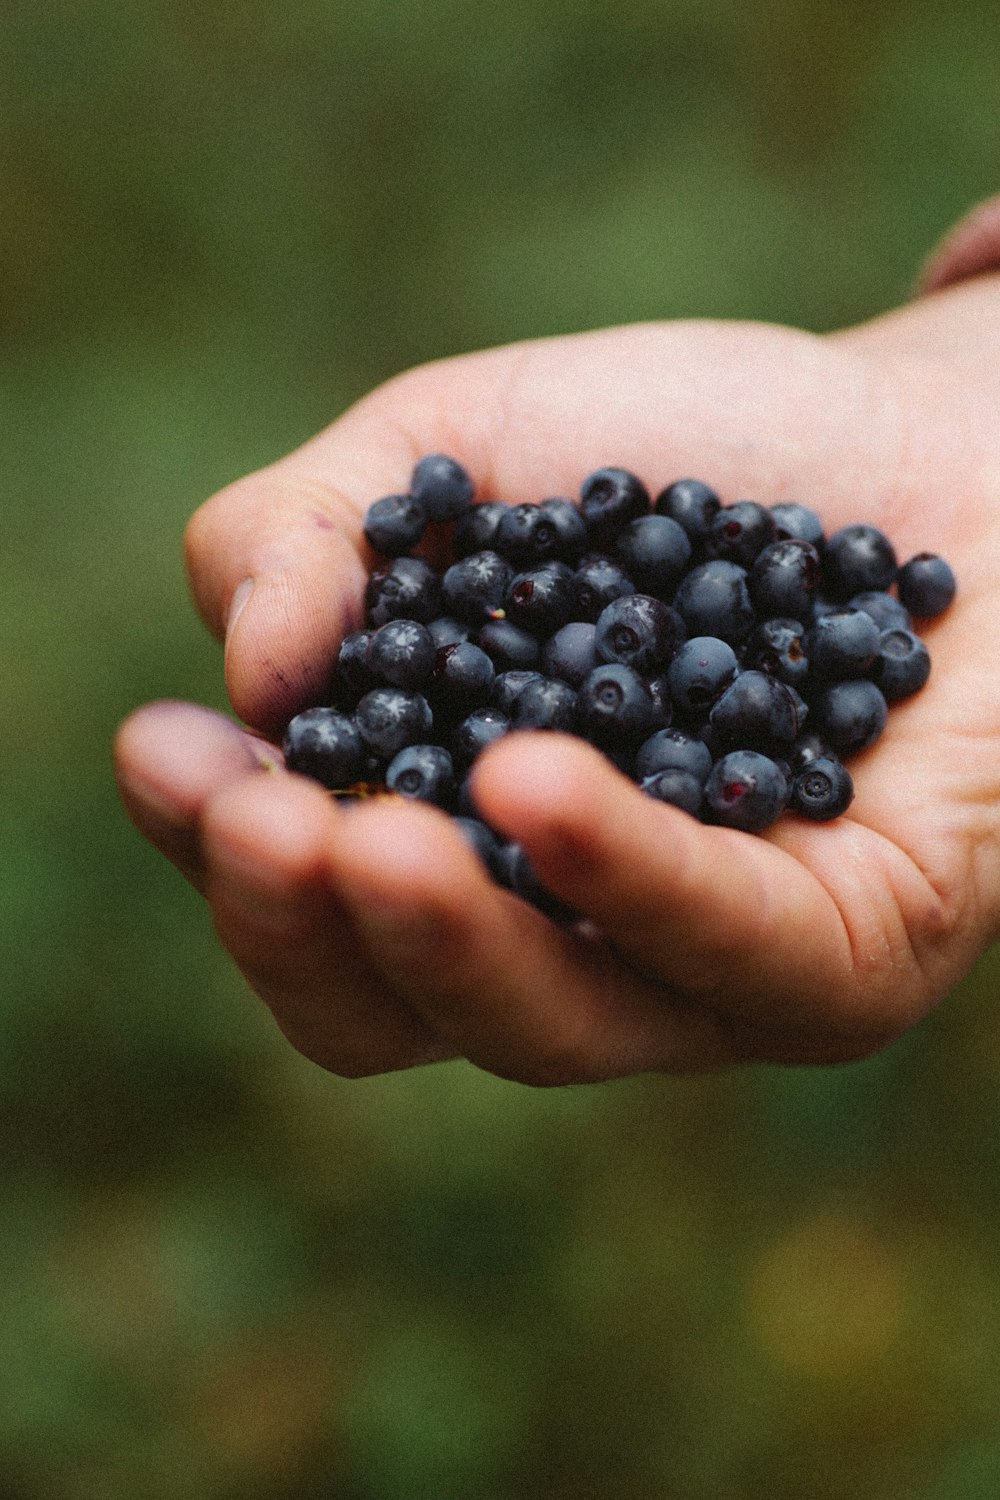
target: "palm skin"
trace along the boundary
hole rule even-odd
[[[1000,905],[1000,700],[991,645],[1000,557],[1000,485],[989,469],[996,363],[973,347],[986,318],[997,320],[997,287],[987,277],[850,333],[824,338],[767,326],[689,323],[642,326],[522,345],[426,367],[388,383],[289,459],[226,490],[196,513],[186,539],[195,600],[211,629],[226,638],[226,680],[235,711],[256,733],[192,705],[150,704],[125,722],[116,747],[121,794],[136,825],[206,893],[220,937],[295,1048],[333,1072],[357,1077],[459,1055],[506,1078],[542,1085],[725,1066],[740,1061],[835,1062],[863,1056],[891,1042],[939,1001],[995,936]],[[587,745],[564,736],[510,735],[477,762],[475,793],[488,822],[525,845],[544,882],[588,919],[583,929],[561,930],[487,879],[451,822],[434,809],[387,799],[343,810],[316,785],[285,772],[273,745],[291,714],[320,698],[340,636],[357,624],[369,556],[360,532],[366,505],[404,486],[416,457],[428,451],[450,452],[472,472],[479,497],[516,502],[575,492],[585,474],[610,462],[636,470],[653,490],[689,473],[713,483],[725,499],[799,500],[820,510],[828,530],[857,519],[881,525],[903,559],[924,548],[945,554],[959,575],[959,601],[925,632],[935,664],[927,688],[893,710],[883,740],[852,763],[857,797],[845,818],[819,826],[786,816],[761,838],[707,826],[648,798]]]

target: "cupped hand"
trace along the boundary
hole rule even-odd
[[[250,730],[197,706],[158,702],[136,712],[119,731],[116,763],[124,802],[137,827],[206,894],[220,938],[294,1046],[327,1069],[352,1078],[460,1055],[503,1077],[536,1084],[583,1082],[647,1070],[704,1070],[748,1059],[828,1063],[862,1056],[898,1037],[950,989],[996,934],[1000,909],[1000,688],[992,657],[1000,578],[1000,487],[989,459],[997,391],[949,353],[954,320],[977,321],[962,287],[851,333],[824,338],[768,326],[695,323],[648,325],[520,345],[424,367],[389,382],[291,457],[222,491],[192,518],[186,546],[195,600],[209,627],[225,641],[226,680],[234,709]],[[560,928],[489,879],[447,816],[396,798],[345,806],[283,767],[276,745],[291,714],[323,698],[339,639],[358,624],[369,555],[360,526],[368,503],[405,486],[415,459],[432,450],[453,454],[474,476],[478,497],[517,502],[576,492],[584,475],[609,463],[634,469],[653,491],[687,474],[711,482],[725,499],[798,500],[819,510],[829,530],[858,519],[882,526],[903,558],[925,548],[947,555],[960,580],[957,604],[925,631],[934,664],[927,688],[893,710],[882,741],[852,762],[857,796],[846,817],[820,826],[787,815],[761,837],[703,824],[645,795],[585,743],[554,734],[510,734],[479,759],[473,785],[486,821],[525,846],[543,881],[588,920]]]

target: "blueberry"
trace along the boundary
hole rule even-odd
[[[744,646],[742,661],[745,668],[763,671],[802,691],[808,681],[809,663],[805,648],[805,629],[797,619],[777,618],[765,621],[753,631]]]
[[[912,622],[909,612],[899,599],[886,591],[876,590],[866,590],[854,595],[848,603],[848,608],[859,609],[870,615],[881,632],[892,627],[910,630]]]
[[[815,622],[807,637],[806,648],[812,673],[818,678],[841,679],[862,676],[873,663],[878,652],[880,635],[879,628],[869,614],[861,610],[846,609],[827,614]]]
[[[568,500],[553,498],[539,504],[527,503],[507,508],[497,529],[495,547],[517,568],[529,568],[551,560],[574,564],[586,544],[586,526],[577,508]]]
[[[567,565],[559,561],[552,561],[533,569],[516,574],[511,581],[504,600],[505,616],[515,625],[541,637],[548,636],[568,622],[574,612],[575,600],[574,574]]]
[[[367,510],[363,525],[365,538],[374,550],[389,558],[407,554],[420,541],[427,523],[427,514],[421,502],[411,495],[390,495],[374,502]]]
[[[679,479],[658,494],[654,507],[656,514],[670,517],[683,527],[692,543],[696,545],[704,542],[709,536],[714,519],[721,507],[721,501],[717,493],[709,485],[694,479]]]
[[[490,874],[497,878],[500,867],[500,855],[501,843],[493,831],[479,818],[461,815],[454,817],[454,825],[466,840]]]
[[[796,539],[808,542],[821,554],[825,544],[823,523],[817,513],[808,507],[792,502],[775,504],[769,508],[774,521],[778,540]]]
[[[688,633],[693,636],[712,635],[724,640],[734,647],[740,644],[752,629],[756,617],[748,591],[746,571],[736,564],[722,560],[712,560],[692,568],[680,584],[675,594],[673,604],[685,621]]]
[[[781,767],[768,757],[751,749],[739,749],[727,754],[715,763],[706,783],[704,794],[704,807],[712,822],[750,832],[761,832],[775,821],[787,805],[789,793],[787,778]]]
[[[575,615],[581,620],[595,622],[603,609],[615,599],[637,592],[635,583],[611,558],[596,556],[582,561],[576,572],[575,579],[576,602]]]
[[[559,680],[541,677],[525,685],[513,703],[510,716],[514,727],[522,729],[544,729],[571,732],[574,726],[577,693],[567,684]]]
[[[756,502],[745,500],[723,507],[714,518],[707,542],[708,557],[729,561],[748,569],[762,550],[775,539],[775,523],[769,510]]]
[[[777,753],[791,745],[801,730],[805,715],[797,694],[787,685],[761,672],[750,670],[739,675],[721,695],[709,713],[709,722],[718,744],[728,749],[746,748],[768,753]]]
[[[788,617],[804,620],[810,619],[820,574],[820,557],[814,546],[797,538],[771,542],[759,552],[749,570],[748,587],[752,602],[760,618]]]
[[[798,772],[793,779],[790,804],[793,810],[814,821],[826,821],[841,815],[853,801],[854,791],[851,775],[838,758],[831,756],[822,756],[816,758]]]
[[[886,590],[896,577],[897,565],[895,553],[889,540],[881,531],[870,525],[858,523],[841,528],[828,539],[823,555],[823,590],[832,599],[845,602],[859,591]]]
[[[368,664],[378,682],[408,689],[420,688],[427,682],[435,665],[436,649],[430,632],[425,625],[413,620],[396,619],[388,622],[373,633],[368,646]]]
[[[369,664],[368,651],[373,632],[368,631],[355,631],[344,637],[339,649],[333,679],[333,695],[338,705],[353,707],[362,695],[378,684]]]
[[[472,506],[458,518],[452,534],[452,551],[455,559],[459,560],[478,551],[493,549],[500,523],[508,510],[508,506],[499,501],[488,501]]]
[[[667,770],[682,771],[698,780],[700,786],[704,786],[712,766],[712,755],[702,740],[676,728],[666,728],[656,732],[640,746],[635,758],[635,776],[641,780]]]
[[[714,636],[695,636],[682,643],[669,667],[667,674],[672,700],[679,712],[692,717],[704,718],[713,704],[737,676],[739,666],[735,651],[728,643]]]
[[[429,622],[427,627],[437,650],[449,645],[454,645],[469,640],[472,634],[472,627],[466,622],[459,621],[450,616],[440,616]]]
[[[635,475],[624,469],[611,467],[595,471],[586,478],[581,488],[580,509],[592,545],[600,547],[607,545],[627,522],[650,511],[650,497],[644,485]]]
[[[595,644],[596,626],[591,622],[574,621],[565,625],[554,634],[542,646],[541,663],[544,673],[549,676],[559,678],[576,687],[598,663]]]
[[[465,469],[454,459],[442,454],[430,454],[421,459],[412,472],[409,489],[412,496],[422,503],[430,521],[444,522],[457,520],[473,503],[474,489],[472,481]]]
[[[371,689],[358,703],[355,713],[356,726],[366,745],[386,762],[390,761],[405,746],[428,741],[433,723],[433,716],[428,702],[421,694],[392,687]]]
[[[823,734],[831,748],[840,755],[847,756],[860,752],[875,743],[885,728],[888,712],[886,700],[879,688],[868,679],[853,679],[832,684],[817,700],[815,707],[819,731]]]
[[[290,721],[284,738],[283,751],[288,769],[310,777],[331,790],[343,789],[361,779],[365,760],[365,747],[355,724],[351,718],[335,709],[326,707],[313,707],[299,714]]]
[[[570,500],[560,497],[552,497],[542,501],[538,509],[555,530],[556,540],[553,556],[575,567],[587,544],[587,528],[579,508]]]
[[[878,653],[871,675],[889,704],[905,698],[921,689],[928,679],[931,667],[930,655],[925,643],[911,631],[899,628],[891,628],[881,633]]]
[[[444,806],[450,802],[454,791],[454,780],[452,760],[447,750],[437,744],[413,744],[402,749],[393,757],[386,771],[385,783],[388,790],[404,797]]]
[[[595,645],[599,658],[607,662],[616,661],[631,667],[641,675],[651,676],[662,670],[669,664],[685,635],[684,625],[677,611],[652,596],[637,593],[616,599],[603,610],[596,623]]]
[[[640,783],[643,791],[656,800],[668,803],[698,817],[702,803],[703,785],[692,773],[676,767],[669,767],[642,779]]]
[[[519,669],[512,669],[501,672],[496,676],[490,692],[490,704],[509,717],[516,701],[523,689],[531,683],[545,680],[544,674],[533,670]]]
[[[488,548],[468,555],[448,568],[445,573],[441,585],[445,604],[448,610],[458,618],[477,625],[497,616],[502,608],[513,574],[510,564],[497,553]]]
[[[956,579],[950,566],[942,557],[924,551],[913,557],[898,570],[897,585],[901,602],[915,617],[932,618],[944,611],[953,601],[956,591]]]
[[[446,714],[467,713],[473,706],[485,703],[495,678],[495,671],[492,659],[478,646],[469,641],[443,647],[436,654],[433,670],[432,688],[435,708],[440,707]]]
[[[577,733],[599,745],[620,745],[637,744],[651,732],[653,717],[653,706],[649,688],[640,676],[629,667],[616,663],[597,666],[582,682],[577,693],[575,726]]]
[[[678,522],[665,515],[646,514],[630,522],[617,534],[613,553],[625,573],[634,580],[638,591],[666,599],[671,597],[689,562],[692,550],[689,538]]]
[[[540,661],[541,647],[537,637],[506,619],[489,620],[478,632],[478,643],[490,657],[498,673],[516,669],[532,669]]]
[[[481,707],[474,710],[456,726],[452,738],[453,760],[460,768],[466,769],[487,746],[507,733],[511,726],[509,717],[496,708]]]
[[[366,617],[368,625],[377,628],[396,618],[414,619],[421,623],[427,623],[441,613],[441,584],[437,574],[427,562],[419,558],[399,557],[389,567],[376,569],[370,576],[365,595]]]
[[[554,556],[557,540],[555,525],[543,514],[538,503],[524,503],[507,507],[496,530],[495,541],[490,544],[516,568],[536,566]]]

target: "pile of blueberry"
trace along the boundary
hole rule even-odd
[[[705,482],[681,478],[652,499],[637,476],[618,467],[599,470],[584,480],[578,504],[562,497],[513,506],[493,500],[476,504],[470,477],[454,459],[435,453],[415,465],[408,493],[379,498],[365,515],[365,539],[385,561],[369,575],[364,628],[342,641],[328,706],[312,707],[290,721],[284,747],[287,765],[341,794],[381,789],[449,809],[495,875],[544,907],[547,902],[518,846],[502,844],[478,818],[468,788],[468,771],[481,750],[513,728],[566,731],[590,741],[648,793],[706,821],[758,833],[787,809],[824,821],[845,812],[854,792],[844,760],[874,744],[884,729],[889,704],[915,693],[927,680],[931,660],[911,621],[939,615],[955,596],[955,577],[943,558],[922,552],[900,567],[889,539],[870,524],[849,525],[826,537],[818,514],[798,504],[723,503]],[[415,553],[430,528],[449,529],[453,561],[443,572]]]

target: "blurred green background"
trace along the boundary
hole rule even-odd
[[[0,620],[3,636],[0,1091],[0,1487],[3,1500],[793,1500],[975,1500],[1000,1493],[1000,1040],[990,1008],[999,968],[988,958],[934,1019],[883,1057],[838,1071],[778,1070],[537,1094],[457,1065],[358,1083],[332,1079],[290,1052],[216,949],[201,902],[137,839],[117,807],[108,760],[115,723],[145,698],[179,695],[223,706],[220,655],[190,611],[179,558],[183,521],[214,488],[301,442],[374,383],[415,361],[525,336],[675,314],[763,317],[826,330],[898,302],[934,239],[968,204],[998,187],[1000,80],[993,4],[967,0],[960,12],[923,0],[628,0],[627,5],[315,0],[10,0],[0,25],[0,439],[3,479]]]

